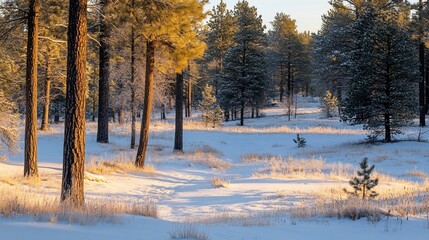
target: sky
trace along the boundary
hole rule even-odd
[[[275,14],[278,12],[282,12],[290,16],[291,18],[296,20],[297,25],[299,32],[306,31],[317,32],[320,28],[322,23],[321,16],[326,13],[330,9],[330,5],[328,4],[328,0],[248,0],[249,4],[254,6],[258,9],[258,13],[263,16],[264,23],[268,29],[272,28],[270,23],[274,18]],[[229,9],[233,9],[238,0],[224,0]],[[221,0],[208,0],[210,1],[206,9],[212,9],[212,7],[219,4]],[[416,2],[419,0],[412,0],[409,2]]]

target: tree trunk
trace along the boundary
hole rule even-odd
[[[45,100],[43,112],[43,117],[42,121],[41,130],[44,131],[48,130],[49,126],[49,117],[50,99],[51,79],[51,75],[50,56],[50,52],[48,51],[46,62],[45,85]]]
[[[146,155],[149,136],[149,132],[151,112],[152,108],[153,96],[154,78],[155,58],[155,50],[156,46],[154,41],[147,41],[146,54],[146,65],[145,86],[145,90],[143,112],[140,137],[140,139],[135,164],[138,167],[143,168],[145,163],[145,159]]]
[[[188,87],[187,96],[187,107],[186,105],[187,111],[187,117],[192,117],[192,84],[193,86],[191,75],[191,71],[189,63],[188,66],[188,84],[187,89]]]
[[[385,114],[384,118],[385,122],[384,124],[385,126],[385,140],[386,142],[390,142],[392,141],[391,134],[392,136],[391,131],[390,116],[389,114]]]
[[[110,58],[109,47],[107,42],[109,35],[109,29],[106,23],[105,14],[107,6],[110,4],[110,0],[100,0],[101,7],[100,20],[100,35],[99,58],[99,102],[98,121],[97,142],[104,143],[108,143],[109,141],[108,135],[109,115],[109,76]]]
[[[122,107],[118,108],[118,122],[119,124],[123,124],[124,122],[124,112]]]
[[[241,105],[240,118],[240,126],[244,126],[244,116],[245,106],[244,101],[241,101]]]
[[[162,103],[161,108],[161,120],[165,120],[166,118],[166,108],[164,103]]]
[[[131,30],[131,80],[130,78],[131,85],[130,83],[131,89],[131,135],[130,148],[133,149],[135,148],[136,128],[136,101],[135,97],[136,93],[135,86],[135,30],[133,27]],[[134,8],[134,0],[132,2],[132,8]]]
[[[25,132],[25,142],[24,165],[24,177],[38,176],[37,155],[37,65],[38,43],[38,23],[40,7],[39,0],[30,0],[28,16],[28,29],[27,52],[26,87],[26,109]]]
[[[280,64],[280,81],[279,88],[280,88],[279,90],[280,94],[279,99],[280,102],[283,102],[284,92],[284,78],[283,74],[284,76],[283,69],[283,64]]]
[[[420,110],[419,119],[420,126],[422,127],[426,126],[426,121],[425,117],[428,112],[428,104],[426,96],[429,95],[426,91],[427,91],[427,86],[425,86],[425,44],[423,38],[424,33],[422,24],[422,18],[423,4],[422,0],[420,0],[419,3],[419,26],[420,30],[419,37],[419,63],[420,61],[419,67],[421,78],[419,84],[419,106]]]
[[[85,154],[85,101],[87,88],[86,71],[86,46],[87,24],[87,0],[70,0],[69,5],[68,43],[66,93],[65,120],[64,148],[63,159],[63,167],[61,201],[69,203],[76,207],[83,207],[84,203],[84,176]]]
[[[175,129],[175,133],[174,150],[181,151],[183,151],[183,83],[184,81],[183,76],[183,72],[179,74],[176,74],[176,84],[175,88],[176,102]]]

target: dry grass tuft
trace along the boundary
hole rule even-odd
[[[182,226],[178,227],[176,226],[174,230],[170,233],[171,239],[177,239],[196,240],[208,240],[210,239],[207,233],[206,233],[199,231],[198,227],[194,225],[190,224],[183,224]]]
[[[374,222],[379,221],[384,216],[396,216],[400,217],[421,216],[429,216],[429,195],[424,185],[420,184],[411,188],[403,187],[384,189],[382,188],[376,191],[380,194],[376,199],[367,199],[363,200],[359,198],[349,196],[339,189],[331,189],[330,196],[323,195],[315,196],[308,201],[303,202],[297,206],[291,208],[289,211],[291,219],[303,220],[316,217],[341,218],[357,219],[364,218]]]
[[[135,166],[133,156],[130,154],[120,154],[111,160],[105,160],[98,157],[91,157],[89,164],[87,164],[86,169],[89,173],[96,174],[101,174],[120,173],[133,171],[134,172],[139,172],[149,174],[155,174],[156,170],[153,166],[147,165],[143,168],[139,168]]]
[[[219,169],[224,169],[231,168],[232,164],[228,161],[222,159],[223,155],[223,154],[214,148],[210,146],[206,145],[197,148],[192,151],[177,155],[176,157],[179,157],[179,159],[188,160],[193,163],[202,165],[206,166],[210,168]]]
[[[283,157],[279,156],[274,156],[270,154],[266,154],[260,155],[261,154],[248,153],[250,154],[245,154],[240,157],[240,161],[246,163],[251,163],[266,162],[270,162],[268,161],[279,159]]]
[[[318,179],[325,178],[339,180],[344,180],[344,178],[350,178],[355,169],[350,165],[341,163],[333,164],[326,164],[324,160],[318,159],[296,159],[291,157],[287,157],[267,155],[254,155],[246,155],[242,157],[242,161],[251,162],[265,162],[265,167],[256,171],[256,176],[263,177],[286,178],[307,178],[305,179],[314,178]]]
[[[340,219],[343,218],[348,218],[354,220],[360,219],[365,217],[372,221],[378,222],[383,216],[388,214],[380,208],[378,204],[372,201],[364,200],[356,198],[350,198],[345,200],[336,200],[320,201],[315,204],[308,203],[302,206],[296,207],[291,208],[289,212],[291,219],[301,220],[305,220],[310,218],[321,217],[333,218],[335,217]]]
[[[211,181],[211,185],[215,188],[228,188],[230,183],[230,182],[222,178],[218,177],[213,177]]]
[[[421,170],[420,170],[415,169],[411,170],[405,173],[405,176],[412,177],[420,178],[424,180],[429,178],[429,177],[426,172],[421,171]]]
[[[152,202],[142,202],[129,204],[102,199],[87,199],[84,208],[78,209],[72,207],[66,204],[60,202],[59,198],[40,193],[30,192],[14,188],[12,189],[0,189],[0,216],[11,218],[19,216],[29,216],[38,221],[46,221],[54,223],[59,222],[64,222],[76,224],[87,225],[95,224],[100,222],[113,223],[119,223],[118,214],[131,214],[152,217],[157,217],[157,206]]]
[[[271,225],[271,221],[276,217],[284,215],[285,211],[284,209],[279,209],[275,211],[261,211],[249,213],[242,213],[220,212],[214,213],[206,215],[198,216],[194,216],[186,222],[198,224],[229,224],[227,223],[237,224],[243,226],[267,226]]]

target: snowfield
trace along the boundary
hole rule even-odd
[[[92,224],[78,224],[65,221],[42,220],[33,216],[14,215],[0,218],[0,239],[198,239],[292,239],[296,240],[303,239],[429,239],[429,203],[428,199],[429,177],[429,143],[425,141],[417,142],[419,127],[408,127],[403,135],[397,137],[403,141],[387,144],[364,144],[366,135],[361,126],[348,126],[336,119],[325,119],[319,109],[317,99],[301,98],[298,107],[297,117],[288,122],[283,108],[278,106],[263,110],[264,118],[245,119],[245,127],[238,127],[236,122],[228,122],[218,128],[207,128],[195,118],[185,123],[184,142],[184,153],[173,153],[174,127],[173,116],[164,122],[154,120],[149,143],[149,153],[146,164],[152,167],[139,172],[131,167],[114,167],[134,160],[135,151],[129,149],[129,125],[111,124],[110,144],[96,144],[96,123],[88,123],[86,149],[87,159],[85,193],[87,200],[114,202],[129,204],[145,202],[156,205],[158,218],[153,218],[127,214],[116,216],[113,222],[100,221]],[[2,194],[22,191],[24,195],[57,198],[60,194],[63,135],[62,125],[55,125],[49,133],[38,132],[38,153],[40,180],[33,183],[22,180],[23,164],[23,155],[22,151],[8,157],[7,161],[0,162],[0,190]],[[368,218],[363,217],[354,221],[341,215],[335,206],[340,206],[348,198],[342,189],[346,188],[351,191],[348,181],[355,175],[355,169],[364,157],[368,157],[370,164],[375,164],[380,183],[375,189],[385,201],[373,205],[383,214]],[[306,148],[298,148],[293,140],[298,132],[307,142]],[[429,139],[429,135],[423,131],[423,139]],[[28,197],[29,202],[38,200]]]

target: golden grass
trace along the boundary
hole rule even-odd
[[[351,177],[354,171],[354,167],[349,164],[338,163],[334,164],[326,164],[325,160],[312,158],[308,159],[296,159],[292,157],[289,157],[266,155],[250,154],[242,156],[241,161],[248,162],[265,162],[265,167],[256,171],[254,175],[258,177],[286,178],[297,179],[301,178],[304,179],[326,179],[343,180]]]
[[[188,218],[183,222],[194,224],[223,224],[230,223],[237,224],[243,226],[269,226],[274,217],[279,216],[285,213],[287,211],[284,209],[278,209],[271,211],[255,211],[243,213],[238,213],[223,211],[225,212],[218,212],[197,216],[192,216],[192,218]]]
[[[211,180],[211,185],[216,188],[228,188],[230,183],[230,182],[220,177],[213,177]]]
[[[198,164],[209,167],[209,168],[220,169],[224,169],[231,168],[232,164],[228,161],[222,159],[223,155],[223,154],[214,148],[210,146],[206,145],[197,148],[192,151],[183,153],[179,153],[173,157],[178,157],[179,159],[191,161],[189,162],[193,163]]]
[[[135,172],[139,172],[149,174],[156,174],[156,170],[155,167],[151,165],[147,165],[143,168],[139,168],[135,166],[134,161],[133,155],[124,153],[116,156],[111,160],[107,160],[97,157],[93,156],[90,160],[86,167],[86,171],[93,174],[100,174],[102,175],[114,173]]]
[[[111,199],[87,199],[84,208],[78,209],[72,207],[66,204],[60,202],[59,198],[44,194],[16,188],[0,188],[0,215],[4,217],[31,216],[36,221],[46,221],[54,223],[59,222],[64,222],[76,224],[87,225],[95,224],[100,222],[115,223],[121,222],[117,215],[122,214],[129,214],[153,217],[157,218],[157,206],[152,202],[138,202],[129,204],[121,202],[117,202]]]
[[[363,200],[349,195],[340,189],[330,189],[313,196],[311,199],[303,201],[290,209],[289,212],[292,219],[302,220],[317,217],[324,217],[333,218],[331,217],[357,219],[365,217],[372,221],[378,221],[381,217],[386,216],[410,217],[411,216],[429,216],[429,200],[428,185],[424,184],[412,183],[405,184],[401,181],[397,182],[374,187],[374,189],[379,195],[374,199],[367,199]]]
[[[186,240],[190,239],[195,240],[208,240],[210,239],[207,233],[200,231],[197,226],[196,226],[192,224],[183,224],[180,226],[176,226],[170,234],[171,239],[186,239]]]

